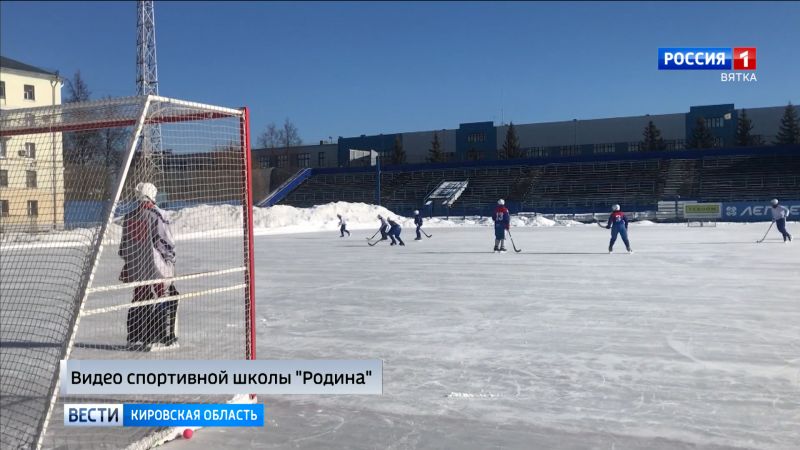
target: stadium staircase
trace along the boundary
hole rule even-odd
[[[312,169],[308,168],[303,168],[273,191],[265,198],[257,203],[256,206],[262,207],[273,206],[285,198],[288,194],[299,186],[313,174]]]
[[[676,159],[665,161],[666,168],[666,176],[662,193],[660,198],[669,199],[678,197],[685,198],[693,198],[697,197],[700,183],[700,173],[698,169],[698,160]]]

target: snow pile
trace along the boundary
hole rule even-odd
[[[283,205],[262,208],[254,207],[254,233],[259,235],[298,233],[339,230],[337,214],[344,216],[349,230],[377,229],[379,225],[378,215],[396,220],[404,228],[414,228],[413,218],[403,217],[384,207],[362,203],[336,202],[307,208],[299,208]],[[241,232],[242,212],[240,207],[228,205],[202,205],[183,209],[176,211],[166,211],[173,234],[177,240],[209,236],[234,235]],[[493,226],[492,217],[455,217],[449,219],[439,218],[425,219],[425,228],[475,226]],[[535,215],[512,216],[512,227],[546,227],[566,225],[572,225],[571,221],[556,221]]]
[[[414,229],[413,218],[400,216],[384,207],[362,203],[335,202],[308,208],[299,208],[283,205],[254,209],[254,234],[260,235],[301,233],[339,230],[337,214],[345,216],[349,230],[377,230],[379,225],[378,215],[396,220],[404,229]],[[164,211],[174,237],[177,241],[190,239],[241,236],[243,219],[241,207],[232,205],[199,205],[175,210]],[[41,234],[20,233],[18,237],[4,236],[4,245],[13,243],[22,245],[55,246],[89,244],[97,227]],[[491,217],[468,216],[445,218],[425,218],[425,228],[450,227],[485,227],[494,226]],[[554,220],[533,214],[512,215],[511,222],[512,227],[538,227],[571,226],[581,223],[570,220]],[[104,243],[111,244],[118,243],[121,237],[121,216],[110,225]]]
[[[283,205],[279,205],[263,208],[254,208],[254,227],[257,234],[265,234],[292,233],[334,230],[339,229],[337,214],[341,214],[346,219],[348,229],[354,230],[363,229],[377,229],[379,225],[378,215],[396,220],[403,226],[413,223],[413,219],[403,218],[384,207],[362,203],[335,202],[308,208],[299,208]]]

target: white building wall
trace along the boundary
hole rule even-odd
[[[9,212],[3,219],[4,226],[22,226],[27,229],[60,228],[64,225],[64,175],[62,133],[23,135],[2,139],[5,155],[0,157],[0,169],[7,174],[8,186],[0,186],[0,200],[8,200]],[[19,71],[1,67],[0,72],[0,80],[4,83],[5,95],[0,100],[0,110],[6,110],[57,105],[61,104],[61,89],[64,83],[55,75]],[[28,205],[29,201],[37,202],[39,212],[36,216],[29,215]],[[22,153],[29,143],[35,145],[35,157],[31,158]],[[36,183],[35,187],[28,186],[27,172],[35,173]],[[33,99],[25,98],[25,85],[33,86]],[[34,115],[31,120],[38,120]]]

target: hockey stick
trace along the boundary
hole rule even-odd
[[[420,230],[426,237],[430,238],[433,236],[428,234],[425,231],[420,228]]]
[[[598,221],[595,222],[600,228],[607,229],[606,226],[603,225]]]
[[[766,238],[773,225],[776,222],[772,222],[762,238],[759,240],[755,242],[757,243],[762,243]]]
[[[370,247],[374,246],[378,243],[382,241],[384,239],[380,239],[374,242],[369,241],[367,242]]]
[[[509,238],[511,241],[514,251],[518,253],[522,251],[522,249],[517,249],[512,236],[511,235],[510,230],[507,230],[509,237]]]
[[[380,231],[379,229],[372,237],[368,238],[365,238],[369,241],[370,241],[375,238]]]

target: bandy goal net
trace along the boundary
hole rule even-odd
[[[0,119],[0,313],[0,448],[101,448],[148,447],[175,430],[138,428],[75,428],[63,426],[64,403],[205,402],[223,403],[234,399],[184,396],[65,397],[59,394],[58,369],[60,360],[142,360],[143,369],[151,359],[255,359],[252,218],[249,163],[249,130],[247,109],[231,109],[153,96],[146,96],[1,111]]]

